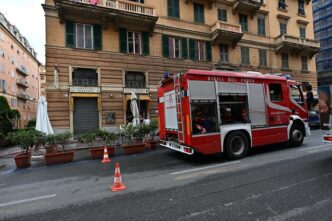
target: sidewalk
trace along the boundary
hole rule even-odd
[[[15,155],[21,152],[21,150],[19,146],[16,146],[12,147],[0,148],[0,171],[2,170],[6,170],[15,169],[16,167],[14,159],[13,159]],[[66,150],[75,150],[74,157],[74,162],[82,161],[87,160],[92,160],[88,146],[79,144],[78,143],[79,147],[78,148],[76,142],[75,144],[71,144],[66,147]],[[43,149],[33,152],[31,160],[31,166],[32,168],[36,167],[45,166],[46,164],[44,159],[45,149]],[[116,145],[115,148],[115,156],[125,155],[124,154],[124,150],[120,145]],[[152,151],[154,150],[145,150],[145,152]],[[158,145],[156,149],[162,148]]]

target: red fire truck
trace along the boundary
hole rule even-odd
[[[300,83],[288,79],[284,77],[270,74],[262,74],[258,72],[249,72],[245,73],[218,71],[189,70],[185,73],[178,73],[171,77],[166,77],[161,81],[161,85],[158,90],[158,96],[159,124],[161,145],[168,148],[190,155],[196,152],[207,155],[225,152],[230,159],[238,159],[245,156],[249,148],[283,142],[287,142],[292,146],[300,146],[305,136],[310,134],[310,130],[306,121],[308,117],[306,105]]]

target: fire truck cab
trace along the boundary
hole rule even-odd
[[[158,100],[160,145],[190,155],[196,152],[203,154],[215,154],[223,152],[231,159],[238,159],[245,156],[249,148],[276,143],[287,142],[292,146],[300,146],[305,136],[310,134],[310,130],[307,124],[308,114],[302,90],[299,83],[289,80],[282,76],[266,75],[256,72],[243,73],[218,71],[189,70],[185,73],[176,74],[172,77],[167,77],[162,81],[158,91]]]

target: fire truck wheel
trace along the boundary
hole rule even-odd
[[[290,132],[290,138],[289,143],[291,147],[296,147],[301,146],[301,145],[303,142],[304,136],[302,128],[297,124],[296,124],[292,126]]]
[[[238,131],[234,132],[232,132],[228,135],[227,136],[225,143],[225,152],[227,156],[231,159],[236,160],[242,158],[247,154],[249,143],[247,136],[242,132]]]

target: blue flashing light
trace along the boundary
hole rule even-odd
[[[164,71],[163,76],[165,79],[169,78],[169,73],[167,72],[165,72]]]

